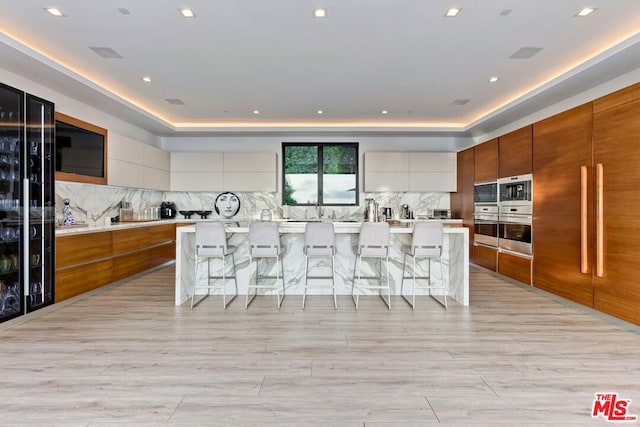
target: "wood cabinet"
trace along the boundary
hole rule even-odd
[[[537,287],[588,306],[593,306],[593,292],[590,259],[587,273],[581,273],[581,167],[586,166],[588,174],[588,189],[593,189],[591,177],[592,169],[592,103],[583,105],[533,124],[533,204],[534,208],[533,225],[533,284]],[[587,195],[586,237],[590,258],[593,248],[593,193]]]
[[[529,125],[522,128],[499,137],[498,149],[499,167],[499,177],[508,177],[532,173],[532,142],[533,126]]]
[[[56,236],[56,302],[64,300],[136,274],[175,259],[175,224],[157,224],[142,227],[110,230],[89,233]]]
[[[638,184],[640,180],[640,144],[638,140],[640,133],[640,83],[596,100],[593,104],[594,114],[593,146],[594,150],[596,218],[595,241],[594,308],[636,324],[640,324],[640,236],[640,192]],[[602,191],[598,190],[599,166],[601,166]],[[602,270],[598,269],[598,260],[601,260]]]
[[[474,261],[473,248],[473,234],[474,230],[473,223],[474,203],[473,199],[474,183],[474,149],[470,148],[457,153],[457,191],[451,194],[451,205],[452,217],[463,219],[463,226],[469,229],[469,257],[470,261]]]
[[[499,252],[498,257],[497,272],[505,276],[529,285],[532,283],[532,262],[530,258],[518,256],[513,254],[503,252]]]
[[[494,180],[498,178],[498,138],[495,138],[474,147],[474,179],[476,182],[483,181]]]
[[[636,237],[640,232],[640,193],[636,183],[640,181],[640,145],[637,141],[640,129],[640,85],[635,85],[535,124],[533,149],[534,167],[534,244],[533,283],[538,287],[633,323],[640,324],[640,241]]]
[[[474,248],[474,263],[492,271],[497,271],[497,257],[498,253],[497,250],[489,247],[480,245],[476,245]]]

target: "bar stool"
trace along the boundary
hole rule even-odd
[[[251,279],[249,279],[245,304],[245,310],[258,293],[258,289],[271,290],[275,290],[277,299],[277,307],[280,308],[285,295],[285,289],[282,259],[283,250],[280,243],[280,237],[277,223],[273,222],[252,222],[249,227],[250,265],[255,258],[256,263],[255,274],[255,284],[251,284]],[[261,260],[268,262],[269,259],[275,259],[276,276],[268,276],[260,273],[259,265]],[[275,279],[274,284],[260,284],[261,279]],[[280,288],[277,283],[282,278],[282,299],[280,296]],[[251,288],[255,290],[254,294],[250,295]]]
[[[442,223],[435,223],[417,222],[414,226],[411,246],[405,247],[401,288],[401,294],[406,301],[415,309],[415,304],[416,288],[427,289],[430,296],[437,301],[447,309],[447,289],[445,284],[441,258],[443,243],[443,227]],[[431,274],[431,260],[438,260],[442,280],[440,284],[433,284]],[[428,260],[428,276],[416,276],[416,261],[424,259]],[[410,301],[403,291],[404,279],[411,279],[413,284],[412,289],[412,298]],[[405,277],[405,272],[407,257],[411,257],[413,261],[413,266],[412,275]],[[444,301],[441,301],[431,293],[431,289],[442,289]],[[427,280],[427,285],[421,285],[416,281],[425,279]]]
[[[389,260],[388,256],[390,241],[389,224],[386,222],[364,222],[361,227],[358,245],[356,249],[356,262],[354,268],[354,278],[352,288],[352,296],[357,310],[360,291],[369,289],[374,290],[378,290],[380,296],[386,304],[391,310],[389,272]],[[378,276],[374,276],[362,277],[362,262],[363,258],[374,258],[379,260]],[[385,261],[386,277],[386,285],[383,284],[382,268],[383,260]],[[369,285],[368,280],[375,280],[379,283],[376,285]],[[387,292],[387,300],[381,293],[385,288]]]
[[[318,288],[326,287],[330,286],[333,290],[334,308],[337,309],[337,303],[335,281],[335,276],[334,257],[336,252],[334,227],[332,223],[316,222],[307,222],[305,229],[305,244],[304,248],[305,258],[305,282],[303,291],[302,306],[304,310],[307,293],[307,289],[311,287]],[[331,276],[309,276],[309,258],[331,258]],[[331,285],[323,284],[309,284],[309,279],[331,279]]]
[[[234,254],[238,247],[227,245],[226,235],[223,223],[211,223],[196,223],[195,241],[196,239],[194,286],[193,292],[191,298],[191,308],[194,308],[194,298],[197,291],[203,289],[207,291],[207,295],[198,301],[195,305],[209,296],[212,289],[222,290],[223,302],[223,309],[237,296],[238,292]],[[206,285],[200,285],[197,280],[198,272],[198,267],[202,260],[205,260],[207,264],[207,281]],[[222,265],[220,271],[220,275],[211,275],[211,260],[217,258],[221,259]],[[235,283],[235,293],[227,301],[226,290],[226,283],[227,279],[233,279]],[[226,275],[226,258],[231,255],[232,275]],[[221,280],[220,284],[213,284],[211,280]]]

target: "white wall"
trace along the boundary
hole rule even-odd
[[[42,85],[0,68],[0,82],[14,87],[23,91],[55,103],[55,109],[60,112],[79,119],[107,129],[109,133],[109,138],[117,138],[123,136],[137,141],[143,143],[155,146],[160,146],[160,139],[155,135],[149,132],[117,118],[89,105],[80,102],[51,88]]]

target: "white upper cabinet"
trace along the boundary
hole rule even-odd
[[[108,155],[108,185],[167,191],[170,187],[169,169],[170,161],[170,154],[164,150],[139,142],[127,137],[111,133],[109,138]]]
[[[203,152],[173,152],[171,156],[171,191],[254,191],[277,192],[277,154],[272,152]]]
[[[425,192],[429,191],[446,192],[456,191],[456,153],[414,152],[366,152],[364,156],[364,192],[398,191]]]
[[[457,191],[457,158],[456,153],[416,152],[412,152],[410,158],[409,191],[416,192],[432,191],[441,192],[453,192]]]

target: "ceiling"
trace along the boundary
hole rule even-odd
[[[361,0],[108,0],[94,1],[62,0],[0,2],[0,67],[50,87],[159,135],[213,135],[231,133],[341,132],[468,135],[496,129],[554,103],[640,67],[640,0]],[[543,48],[529,59],[510,58],[522,48]],[[91,47],[110,48],[122,57],[102,58]],[[191,7],[197,17],[184,19],[177,9]],[[66,16],[53,18],[43,8],[56,7]],[[320,6],[327,10],[327,18],[315,18],[312,11]],[[448,7],[462,8],[458,17],[444,17]],[[574,16],[586,6],[597,9],[588,17]],[[179,100],[185,104],[176,106],[166,100]],[[494,75],[500,78],[495,84],[488,81]],[[141,77],[148,76],[153,80],[146,84]]]

